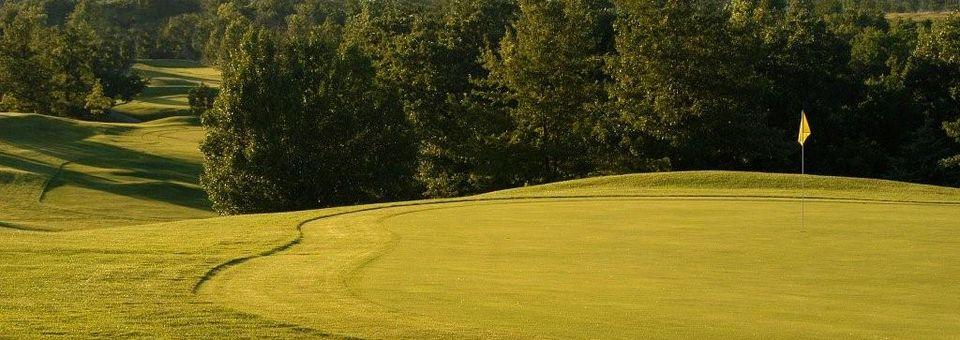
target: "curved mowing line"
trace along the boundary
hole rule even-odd
[[[0,228],[21,231],[26,232],[49,233],[56,232],[59,230],[54,230],[34,229],[27,227],[8,222],[0,221]]]
[[[50,177],[45,181],[38,196],[38,203],[42,203],[46,193],[48,190],[50,185],[54,180],[58,178],[63,171],[64,167],[73,161],[66,161],[61,163],[56,172]]]
[[[698,200],[722,199],[761,200],[774,200],[796,201],[798,197],[772,196],[695,195],[571,195],[569,196],[534,196],[491,198],[469,198],[402,203],[371,207],[329,214],[319,216],[302,221],[296,225],[297,236],[287,243],[257,254],[232,259],[217,265],[206,272],[194,285],[192,293],[196,295],[205,283],[224,270],[244,263],[257,258],[271,256],[289,249],[302,242],[304,237],[303,228],[306,224],[323,219],[353,214],[394,208],[457,203],[480,202],[513,201],[547,199],[589,199],[612,198],[659,199]],[[960,205],[960,202],[914,201],[905,201],[874,199],[851,199],[820,197],[805,197],[809,201],[826,201],[842,203],[883,204],[911,204],[934,205]]]

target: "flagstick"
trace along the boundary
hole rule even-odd
[[[804,183],[803,178],[805,174],[805,147],[801,143],[801,176],[800,180],[801,188],[801,229],[804,230],[805,228],[805,220],[804,216],[805,212],[804,204],[805,196],[805,187]]]

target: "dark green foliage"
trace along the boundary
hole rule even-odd
[[[915,177],[937,182],[960,183],[960,168],[956,167],[960,152],[960,148],[950,138],[960,141],[957,124],[960,120],[960,17],[956,16],[919,29],[916,48],[910,58],[903,75],[905,87],[912,103],[923,132],[915,134],[914,144],[931,145],[918,153],[909,153],[916,150],[906,150],[903,158],[925,157],[923,162],[916,162],[919,174]],[[948,172],[937,165],[951,166]]]
[[[90,113],[101,112],[105,102],[115,99],[128,100],[141,91],[144,85],[143,79],[129,70],[134,61],[134,48],[121,32],[113,30],[103,23],[104,15],[100,6],[90,1],[80,1],[62,26],[50,25],[45,7],[26,3],[20,5],[8,4],[0,8],[0,99],[0,109],[56,115],[81,117]]]
[[[445,197],[592,175],[664,170],[723,169],[792,172],[799,168],[799,151],[795,138],[800,110],[808,112],[815,133],[806,146],[809,170],[814,173],[886,178],[960,186],[960,19],[956,16],[926,22],[885,19],[885,11],[939,10],[953,5],[942,1],[682,0],[377,0],[181,0],[97,1],[45,0],[5,5],[0,19],[0,109],[80,116],[103,111],[112,99],[130,99],[144,84],[129,68],[136,56],[200,59],[224,69],[223,97],[207,86],[190,91],[191,108],[202,116],[210,134],[203,146],[208,161],[203,183],[220,211],[227,213],[288,210],[417,196]]]
[[[509,165],[499,170],[509,177],[513,185],[534,184],[579,177],[598,171],[598,163],[608,158],[599,135],[605,116],[603,105],[608,77],[603,72],[604,56],[612,51],[612,5],[605,1],[566,0],[549,2],[535,1],[520,1],[520,14],[500,43],[498,49],[486,52],[484,66],[490,72],[486,82],[502,107],[490,107],[491,111],[502,111],[510,121],[512,127],[501,136],[506,150],[515,156]]]
[[[207,135],[201,147],[205,157],[204,173],[201,181],[218,211],[225,213],[267,212],[406,198],[412,194],[416,147],[396,94],[376,81],[372,61],[352,46],[341,45],[334,28],[328,28],[305,39],[288,41],[259,30],[248,32],[223,68],[221,91],[214,108],[202,116]]]
[[[212,88],[202,83],[201,84],[191,89],[188,94],[188,101],[192,112],[197,115],[201,115],[213,108],[218,93],[217,89]]]
[[[113,106],[113,100],[105,95],[102,85],[98,82],[94,84],[92,89],[85,99],[84,108],[94,115],[102,115],[106,113],[109,108]]]
[[[800,75],[783,74],[803,59],[779,45],[788,38],[778,26],[786,15],[781,9],[742,2],[730,7],[738,12],[730,13],[709,2],[667,1],[661,4],[623,1],[620,5],[617,41],[618,55],[611,60],[611,72],[615,80],[611,90],[613,108],[619,112],[619,120],[631,130],[630,149],[656,159],[668,156],[673,167],[680,169],[711,167],[733,169],[777,168],[784,166],[786,154],[792,151],[790,140],[793,130],[788,130],[779,123],[796,123],[801,106],[799,98],[783,97],[800,95],[777,86],[806,89],[787,82],[778,82],[778,77],[791,77],[790,81],[801,81]],[[804,43],[798,39],[790,39],[793,44]],[[805,52],[804,46],[789,46]]]
[[[472,80],[485,78],[487,73],[480,63],[480,52],[485,46],[499,41],[516,8],[508,0],[457,0],[443,7],[439,13],[415,12],[417,7],[403,6],[399,3],[390,8],[363,8],[360,14],[352,18],[347,27],[347,39],[377,59],[378,76],[383,82],[399,90],[406,114],[419,141],[419,156],[418,177],[428,196],[456,196],[507,185],[494,178],[502,167],[494,164],[493,157],[499,153],[491,138],[505,130],[503,117],[472,103],[470,99],[476,87]]]

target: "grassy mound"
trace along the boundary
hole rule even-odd
[[[581,195],[594,196],[598,195],[611,196],[622,195],[631,196],[671,196],[726,197],[731,196],[765,198],[798,198],[802,196],[809,198],[912,202],[960,202],[960,189],[882,180],[823,176],[799,176],[788,174],[754,173],[707,171],[656,173],[600,177],[500,191],[483,196],[487,197],[574,196]]]
[[[89,123],[29,114],[0,114],[0,170],[0,193],[4,198],[0,203],[0,221],[7,225],[30,229],[63,230],[163,222],[212,216],[205,195],[196,183],[201,167],[197,145],[203,134],[195,118],[176,118],[141,125]]]
[[[188,94],[190,89],[202,83],[212,87],[218,87],[220,80],[219,70],[190,61],[181,60],[155,59],[153,60],[142,60],[133,67],[149,80],[147,88],[138,97],[131,101],[114,107],[112,111],[119,114],[131,117],[143,121],[148,121],[166,117],[189,114]]]

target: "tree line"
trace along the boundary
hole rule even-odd
[[[950,9],[951,1],[901,1],[897,3],[877,0],[644,0],[373,0],[0,0],[0,110],[87,117],[105,112],[116,100],[128,100],[143,88],[143,79],[129,69],[137,58],[189,58],[218,66],[223,72],[222,95],[207,87],[194,90],[189,99],[206,126],[204,185],[219,212],[230,213],[275,211],[420,197],[447,197],[595,175],[664,170],[717,169],[792,172],[798,167],[799,152],[794,140],[800,110],[807,111],[815,131],[808,148],[813,173],[881,178],[960,186],[960,18],[921,22],[884,19],[884,12]]]
[[[796,133],[801,109],[808,113],[815,134],[808,143],[808,167],[813,173],[882,178],[948,185],[960,185],[960,16],[931,22],[888,21],[880,10],[858,7],[825,7],[816,1],[534,0],[364,1],[347,7],[320,0],[298,2],[289,16],[269,20],[247,15],[233,1],[220,5],[219,50],[206,54],[222,67],[223,81],[218,99],[201,117],[208,134],[202,145],[206,166],[201,180],[219,212],[227,213],[264,212],[421,197],[447,197],[595,175],[668,170],[709,169],[793,172],[800,168]]]
[[[0,4],[0,111],[32,112],[51,115],[81,117],[91,117],[105,113],[117,99],[129,100],[143,89],[144,83],[140,76],[129,70],[136,58],[133,42],[120,28],[106,23],[109,18],[103,6],[95,1],[81,1],[71,4],[68,12],[52,1],[26,2],[8,2]]]

